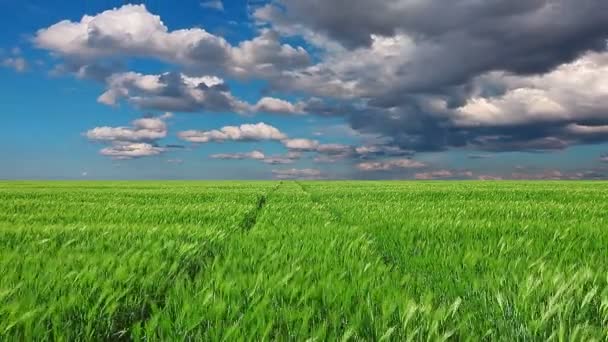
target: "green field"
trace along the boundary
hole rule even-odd
[[[284,181],[280,182],[0,182],[0,340],[144,340],[392,340],[608,340],[608,182],[334,182]]]

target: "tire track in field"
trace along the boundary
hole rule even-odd
[[[279,189],[283,182],[281,180],[278,184],[265,194],[261,195],[258,199],[256,206],[246,214],[243,220],[239,226],[242,232],[247,232],[251,230],[256,224],[259,216],[266,204],[269,196],[273,193]]]
[[[277,190],[284,183],[281,181],[267,192],[258,197],[257,203],[253,209],[246,213],[244,218],[236,229],[230,229],[228,232],[229,235],[242,233],[246,233],[252,229],[256,224],[259,216],[266,205],[269,196]],[[137,318],[127,324],[120,324],[125,328],[129,328],[138,322],[144,328],[149,320],[150,321],[154,313],[151,302],[154,303],[157,311],[162,311],[166,304],[167,297],[171,288],[171,284],[167,284],[156,298],[150,302],[146,303],[135,316]],[[181,268],[187,275],[192,283],[199,274],[205,270],[204,262],[221,256],[222,252],[215,254],[211,254],[205,249],[201,250],[202,259],[197,262],[186,260]],[[113,339],[121,341],[127,341],[131,340],[131,336],[122,330],[111,333]]]

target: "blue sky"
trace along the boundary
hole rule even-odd
[[[542,3],[505,5],[499,10],[471,0],[455,1],[452,9],[443,8],[438,0],[415,6],[409,1],[353,1],[349,7],[337,2],[284,0],[274,1],[125,1],[24,1],[0,0],[0,82],[2,126],[0,137],[0,178],[5,179],[380,179],[565,179],[606,178],[608,129],[608,21],[601,2],[571,12],[572,1],[561,0],[563,12],[551,13],[569,24],[553,27]]]

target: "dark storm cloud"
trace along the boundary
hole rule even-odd
[[[322,98],[342,99],[348,106],[338,105],[339,101],[317,101],[309,104],[307,112],[327,116],[343,115],[357,131],[384,136],[392,144],[405,150],[437,151],[455,147],[468,147],[490,151],[541,151],[562,149],[574,144],[596,143],[608,140],[605,133],[606,94],[601,86],[608,64],[605,51],[608,34],[608,2],[597,0],[504,0],[412,1],[367,1],[279,0],[277,5],[270,4],[256,12],[256,18],[286,35],[301,35],[311,43],[326,49],[327,55],[317,65],[289,72],[271,82],[276,88],[307,92]],[[585,93],[579,90],[596,83]],[[364,105],[352,106],[353,101],[361,101]]]
[[[575,56],[585,49],[603,49],[608,29],[605,22],[608,17],[608,2],[601,0],[463,0],[446,2],[442,0],[414,1],[400,0],[371,1],[365,0],[340,0],[336,1],[314,0],[278,0],[284,10],[272,5],[257,11],[258,18],[277,23],[278,28],[298,25],[337,41],[349,48],[368,46],[372,43],[372,35],[389,37],[402,32],[414,37],[415,41],[433,43],[434,51],[428,50],[429,64],[441,58],[442,63],[433,67],[440,67],[442,71],[451,70],[455,64],[461,65],[460,69],[478,68],[503,69],[526,73],[544,71]],[[460,57],[473,57],[473,61]],[[455,62],[446,64],[450,59]],[[442,52],[451,52],[445,56]]]
[[[352,127],[363,132],[379,134],[390,138],[389,145],[397,146],[403,151],[439,151],[454,147],[470,148],[485,151],[497,152],[518,151],[538,152],[564,149],[574,144],[590,144],[608,141],[608,125],[586,126],[575,124],[571,121],[535,122],[504,126],[505,125],[463,127],[455,126],[453,122],[424,113],[413,111],[403,110],[396,114],[389,114],[379,110],[371,111],[348,116]]]

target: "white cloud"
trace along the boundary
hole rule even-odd
[[[172,117],[172,113],[168,112],[160,116],[140,118],[132,121],[131,127],[112,127],[108,126],[96,127],[86,132],[85,135],[89,140],[98,141],[111,144],[108,146],[99,151],[102,155],[109,156],[115,159],[129,159],[157,155],[167,151],[167,148],[156,146],[155,142],[167,136],[168,129],[166,120]]]
[[[310,63],[310,59],[306,51],[301,47],[295,48],[287,44],[281,44],[278,35],[270,31],[264,31],[253,40],[241,42],[238,46],[233,46],[223,38],[212,34],[201,28],[192,28],[169,31],[159,16],[149,13],[144,5],[128,5],[105,11],[94,16],[84,15],[79,22],[64,20],[37,32],[34,41],[37,46],[51,51],[72,61],[80,61],[83,66],[103,57],[147,57],[162,60],[200,71],[215,71],[244,77],[277,73],[280,69],[306,65]]]
[[[365,162],[357,164],[357,169],[364,171],[386,171],[399,168],[403,169],[407,169],[422,168],[427,166],[425,163],[411,159],[394,159],[390,160],[375,162]]]
[[[226,126],[218,130],[205,131],[191,130],[183,131],[178,133],[178,137],[183,140],[194,143],[221,142],[230,140],[233,141],[249,141],[272,140],[282,140],[287,138],[287,136],[276,128],[261,122],[256,124],[245,124],[238,126]]]
[[[142,118],[132,121],[132,127],[110,127],[108,126],[96,127],[86,132],[86,136],[91,140],[104,141],[126,141],[133,142],[158,140],[166,137],[168,131],[166,122],[164,120],[170,116],[166,114],[160,117],[146,118]]]
[[[508,90],[500,96],[491,97],[475,96],[469,99],[465,105],[457,109],[455,120],[456,124],[463,126],[490,125],[510,125],[523,124],[531,122],[544,122],[567,121],[591,119],[601,116],[608,110],[608,53],[589,53],[570,63],[562,64],[554,70],[543,75],[529,76],[523,76],[511,75],[500,72],[489,73],[477,79],[479,89],[483,89],[484,84],[489,83],[501,85]],[[571,130],[585,133],[575,126],[571,126]]]
[[[239,160],[248,159],[259,160],[263,160],[265,157],[264,153],[258,150],[252,150],[254,151],[243,153],[236,153],[218,154],[214,154],[210,156],[211,158],[216,159],[228,159]]]
[[[282,141],[285,147],[291,150],[298,151],[314,151],[320,146],[319,142],[315,140],[306,139],[302,138],[296,138],[292,139],[286,139]]]
[[[158,147],[148,143],[117,142],[115,142],[109,147],[103,148],[100,152],[100,154],[111,157],[114,159],[131,159],[143,157],[159,155],[165,151],[165,149],[161,147]]]
[[[301,103],[293,104],[287,101],[280,99],[269,97],[262,97],[256,104],[252,109],[257,112],[262,112],[282,114],[304,114],[303,104]]]

